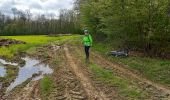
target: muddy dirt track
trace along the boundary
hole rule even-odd
[[[99,65],[105,69],[110,70],[117,74],[118,76],[128,80],[132,82],[131,86],[132,85],[134,85],[142,91],[146,92],[148,96],[144,97],[135,99],[124,96],[121,95],[114,86],[109,85],[95,79],[97,78],[92,71],[88,68],[89,64],[84,63],[83,49],[78,47],[78,46],[67,44],[62,45],[58,46],[58,44],[53,43],[53,44],[39,48],[37,48],[37,50],[36,55],[31,55],[41,59],[44,63],[48,63],[54,70],[53,74],[49,76],[51,76],[54,82],[53,90],[47,95],[46,96],[42,96],[40,90],[40,82],[38,81],[32,81],[27,84],[23,88],[17,89],[7,94],[0,99],[3,100],[170,100],[170,89],[167,88],[161,85],[151,82],[151,81],[141,77],[140,75],[136,74],[124,67],[124,65],[118,64],[110,61],[103,57],[97,53],[93,52],[91,55],[91,63],[94,63]],[[43,55],[46,54],[45,56]]]
[[[106,96],[105,95],[102,91],[97,91],[92,84],[90,78],[89,80],[88,76],[85,76],[82,71],[82,69],[81,69],[77,66],[73,60],[72,56],[71,56],[67,47],[64,48],[66,55],[66,56],[70,65],[70,67],[71,67],[75,74],[79,79],[89,97],[87,98],[91,99],[106,100],[107,100]]]

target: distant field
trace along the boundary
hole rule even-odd
[[[40,46],[46,44],[50,42],[57,41],[61,41],[68,40],[74,38],[79,37],[78,35],[66,36],[51,37],[44,35],[40,35],[36,36],[32,35],[33,36],[0,36],[0,38],[7,38],[23,41],[27,43],[25,44],[13,45],[9,47],[0,47],[0,56],[3,56],[7,58],[11,58],[13,57],[15,53],[23,51],[26,51],[37,46]]]

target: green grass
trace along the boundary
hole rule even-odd
[[[38,35],[40,36],[1,36],[0,38],[7,38],[23,41],[27,43],[25,44],[13,45],[9,47],[0,47],[0,56],[3,56],[10,59],[14,57],[14,53],[15,54],[18,52],[26,52],[28,50],[35,50],[35,47],[47,44],[47,43],[55,41],[64,41],[75,38],[79,37],[78,35],[66,36],[51,37],[43,35]]]
[[[102,53],[105,53],[109,51],[107,50],[113,50],[113,49],[110,44],[109,46],[107,43],[107,45],[104,43],[105,44],[101,43],[95,43],[92,48],[93,49],[96,51],[98,51]]]
[[[166,60],[154,59],[149,58],[135,57],[130,57],[126,58],[111,58],[115,61],[121,62],[127,65],[130,69],[134,69],[138,71],[143,75],[149,79],[151,79],[153,81],[160,83],[164,85],[170,86],[170,61]]]
[[[122,78],[115,75],[114,74],[112,71],[104,69],[100,66],[95,64],[91,64],[90,67],[90,68],[97,78],[97,80],[104,82],[115,87],[119,94],[130,99],[131,97],[131,99],[134,98],[132,99],[144,98],[144,93],[136,87],[134,86],[129,82],[128,81],[128,80]]]
[[[129,57],[125,58],[117,57],[110,56],[112,57],[107,57],[107,58],[112,60],[113,61],[125,64],[126,65],[128,65],[128,68],[131,69],[136,70],[140,73],[145,77],[155,82],[168,86],[170,86],[170,61],[168,60],[157,59],[145,57]],[[93,45],[93,50],[96,51],[97,51],[102,54],[105,55],[105,53],[109,51],[114,50],[113,48],[115,48],[107,44],[98,43]]]
[[[40,91],[42,96],[48,95],[53,89],[54,85],[54,83],[52,79],[53,78],[48,77],[50,76],[45,76],[40,82]]]

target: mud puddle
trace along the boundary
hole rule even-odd
[[[16,78],[10,85],[7,89],[6,92],[10,92],[13,89],[19,85],[20,85],[29,79],[33,80],[32,81],[41,79],[41,77],[42,79],[44,75],[53,73],[53,70],[48,66],[50,65],[43,64],[39,62],[41,61],[27,57],[21,59],[25,61],[25,65],[21,67],[22,66],[19,66],[19,70],[18,75]],[[19,64],[7,62],[6,61],[1,59],[0,62],[3,64],[17,65]],[[4,70],[3,72],[4,68],[2,67],[0,67],[1,68],[0,70],[1,70],[0,72],[3,76],[4,74]]]

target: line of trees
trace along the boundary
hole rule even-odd
[[[29,10],[23,11],[17,10],[16,8],[12,8],[14,9],[11,9],[13,13],[13,16],[7,16],[0,12],[0,35],[30,35],[49,34],[74,33],[79,33],[80,29],[78,24],[77,26],[77,17],[74,11],[75,10],[65,10],[67,9],[60,10],[60,13],[57,19],[55,15],[55,14],[52,13],[47,15],[41,14],[43,15],[38,15],[36,16],[31,13],[30,12]]]
[[[76,6],[79,10],[79,14],[81,26],[84,27],[88,28],[91,32],[96,38],[96,40],[113,42],[113,46],[115,42],[116,43],[118,48],[125,48],[131,50],[137,50],[143,52],[144,52],[149,55],[152,56],[170,57],[170,4],[169,0],[76,0]]]

